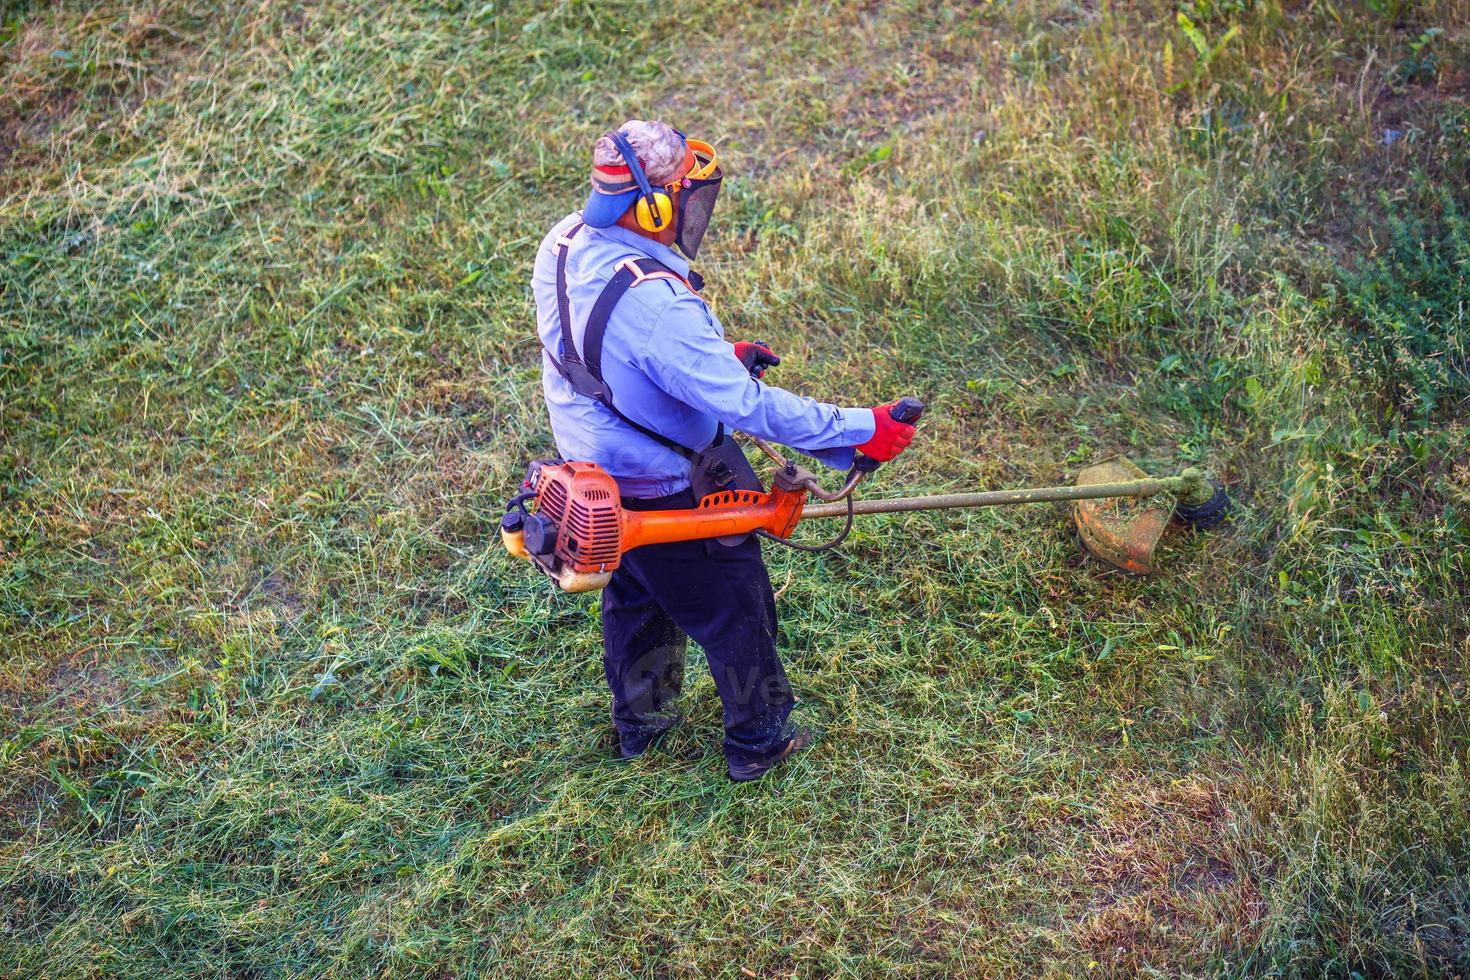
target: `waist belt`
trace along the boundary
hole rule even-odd
[[[611,389],[603,377],[601,362],[603,340],[611,314],[628,289],[654,279],[673,279],[695,288],[692,284],[658,261],[650,258],[626,259],[618,263],[614,274],[597,298],[587,320],[583,334],[583,350],[580,355],[569,329],[570,309],[566,277],[566,263],[572,240],[584,225],[578,221],[567,234],[556,239],[557,257],[556,278],[559,336],[556,354],[547,351],[556,370],[578,394],[597,400],[625,424],[642,434],[686,458],[696,455],[695,451],[630,418],[615,406]],[[723,437],[723,423],[719,424],[714,443],[719,443]]]

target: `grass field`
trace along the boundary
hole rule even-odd
[[[0,977],[251,976],[1401,975],[1470,975],[1470,360],[1470,5],[1463,0],[707,4],[479,3],[33,3],[0,5]],[[589,141],[626,116],[658,117],[718,142],[730,176],[701,267],[732,338],[767,338],[785,358],[771,381],[851,405],[914,391],[932,405],[915,447],[872,485],[874,494],[1064,482],[1085,462],[1124,451],[1159,473],[1202,464],[1225,480],[1239,508],[1221,533],[1168,538],[1163,576],[1128,579],[1083,556],[1060,506],[864,520],[843,552],[816,558],[768,548],[799,715],[825,732],[816,749],[765,783],[737,788],[724,777],[714,685],[693,665],[686,729],[634,765],[613,762],[595,601],[557,594],[493,543],[500,505],[528,458],[550,454],[527,281],[536,242],[584,194]]]

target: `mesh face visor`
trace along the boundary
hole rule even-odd
[[[690,139],[688,145],[695,158],[695,165],[682,181],[678,199],[679,216],[678,229],[675,241],[682,252],[691,259],[696,258],[701,243],[709,224],[719,193],[723,174],[717,163],[713,147],[701,141]]]

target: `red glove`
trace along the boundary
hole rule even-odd
[[[898,455],[911,443],[916,431],[916,426],[894,420],[889,412],[898,403],[894,402],[875,407],[873,411],[875,426],[874,436],[866,442],[856,447],[858,451],[879,462],[888,462]]]
[[[752,377],[758,379],[762,378],[767,367],[779,365],[780,359],[764,341],[749,342],[741,341],[733,344],[736,357],[745,367]]]

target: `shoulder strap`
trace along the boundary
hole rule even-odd
[[[571,227],[567,234],[557,239],[557,266],[556,270],[558,315],[559,349],[563,361],[569,360],[576,361],[580,360],[568,329],[570,318],[569,299],[566,287],[566,266],[572,240],[585,225],[579,221]]]
[[[614,405],[610,388],[604,380],[601,369],[601,358],[603,339],[612,311],[629,288],[653,278],[671,278],[683,280],[662,264],[648,258],[637,263],[631,258],[619,263],[616,273],[603,289],[590,313],[583,335],[584,356],[579,354],[569,328],[570,310],[565,271],[572,238],[584,227],[580,221],[557,241],[557,289],[559,348],[560,358],[548,352],[556,369],[578,393],[597,400],[628,426],[686,458],[694,457],[695,451],[629,418]],[[724,432],[721,425],[716,437],[717,443]]]
[[[616,273],[604,288],[594,305],[583,333],[583,354],[586,367],[597,379],[602,380],[601,359],[603,340],[610,317],[617,304],[628,290],[649,281],[661,279],[679,281],[694,292],[694,286],[657,260],[649,258],[638,259],[628,258],[618,263]]]

